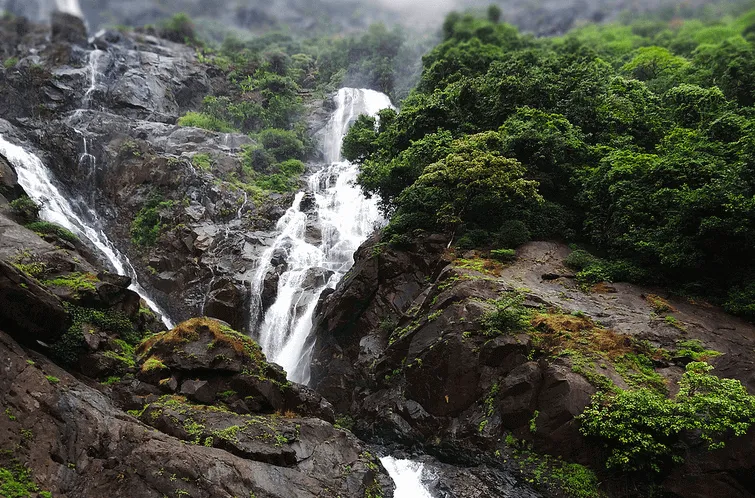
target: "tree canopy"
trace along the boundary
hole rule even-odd
[[[409,238],[417,230],[443,231],[479,245],[530,238],[555,238],[590,243],[604,257],[644,269],[629,273],[669,283],[686,292],[701,294],[728,306],[730,310],[755,318],[755,227],[755,51],[755,12],[726,20],[697,20],[585,26],[561,37],[534,39],[501,22],[495,10],[483,18],[453,12],[443,24],[443,40],[424,57],[422,74],[417,88],[383,121],[360,118],[345,139],[344,156],[361,164],[359,182],[367,194],[379,196],[385,213],[393,217],[388,232]],[[509,237],[512,220],[517,221],[517,237]]]

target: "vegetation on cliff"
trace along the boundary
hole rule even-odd
[[[380,196],[385,212],[393,217],[388,231],[398,242],[418,230],[444,230],[471,245],[509,247],[508,243],[551,237],[590,242],[606,257],[601,280],[622,279],[668,283],[690,294],[703,294],[726,305],[729,310],[752,318],[755,229],[753,211],[755,148],[752,107],[755,96],[755,51],[754,12],[736,18],[714,21],[637,22],[631,25],[586,26],[559,38],[536,39],[518,33],[514,27],[467,15],[451,14],[443,25],[444,40],[426,56],[420,84],[402,104],[400,114],[385,110],[378,121],[363,117],[353,127],[344,144],[345,156],[362,164],[360,183],[367,193]],[[454,181],[433,182],[460,157],[490,171],[489,181],[462,182],[466,197]]]

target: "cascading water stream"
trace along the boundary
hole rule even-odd
[[[376,199],[367,199],[355,183],[359,167],[341,159],[342,140],[352,122],[361,114],[376,115],[378,111],[392,106],[388,97],[372,90],[341,89],[337,97],[337,108],[326,127],[323,148],[328,165],[315,173],[309,179],[307,192],[298,192],[293,205],[278,222],[279,236],[263,255],[252,282],[251,331],[258,324],[257,337],[268,358],[284,367],[290,379],[305,384],[309,382],[312,345],[308,340],[312,327],[312,320],[319,296],[327,288],[334,288],[354,263],[353,254],[382,221]],[[396,485],[396,498],[433,498],[422,482],[423,464],[385,456],[382,461]],[[285,253],[286,270],[279,277],[276,299],[259,323],[262,308],[261,295],[267,273],[273,269],[272,260]],[[319,222],[321,236],[319,242],[311,238],[312,214]],[[314,210],[310,199],[314,195]]]
[[[78,0],[55,0],[56,7],[59,11],[76,16],[82,18],[84,17],[83,12],[80,5]]]
[[[41,206],[40,216],[45,220],[56,223],[70,230],[78,236],[86,239],[104,255],[118,274],[131,276],[133,281],[131,288],[141,296],[145,301],[162,319],[166,326],[170,328],[174,325],[156,303],[150,299],[146,292],[138,283],[135,278],[135,272],[129,261],[115,248],[102,231],[94,228],[85,222],[55,185],[50,172],[38,157],[25,151],[22,147],[9,142],[0,134],[0,152],[14,167],[18,176],[18,181],[30,198]]]
[[[172,328],[174,324],[168,316],[139,283],[135,269],[127,257],[118,250],[101,229],[97,228],[100,223],[99,217],[92,207],[94,198],[88,202],[78,198],[74,204],[63,196],[53,180],[53,175],[38,157],[9,142],[0,134],[0,154],[4,155],[15,167],[19,183],[33,200],[41,206],[40,216],[45,220],[56,223],[70,230],[78,236],[90,242],[108,261],[116,273],[129,276],[132,280],[130,289],[137,293],[161,319],[167,328]],[[89,55],[89,86],[82,100],[82,108],[75,111],[71,117],[72,120],[79,120],[85,111],[90,107],[93,93],[97,86],[98,67],[99,61],[105,52],[94,49]],[[96,190],[96,158],[90,151],[90,144],[84,131],[71,127],[83,139],[83,152],[79,158],[79,168],[86,168],[87,178],[92,184],[90,189],[94,197]],[[58,9],[75,15],[81,14],[77,1],[69,2],[58,1]]]
[[[390,99],[377,91],[359,89],[341,89],[337,97],[337,108],[327,126],[324,141],[324,154],[329,165],[311,175],[307,191],[314,196],[314,209],[321,233],[321,240],[314,242],[307,232],[311,225],[310,215],[312,211],[302,204],[306,192],[298,193],[293,205],[278,223],[279,236],[263,256],[252,283],[251,329],[254,330],[261,316],[261,292],[274,255],[284,252],[287,268],[280,276],[275,301],[265,313],[257,330],[258,339],[263,349],[271,360],[283,366],[292,380],[306,384],[309,380],[309,368],[311,348],[306,347],[312,324],[312,319],[319,295],[327,288],[334,288],[353,263],[353,254],[359,246],[375,229],[381,219],[376,199],[366,199],[355,183],[358,167],[341,159],[340,151],[343,138],[351,122],[361,114],[375,115],[380,110],[391,107]]]
[[[424,464],[408,460],[399,460],[389,456],[380,459],[382,464],[396,485],[394,492],[394,498],[433,498],[431,494],[423,483],[424,479]]]

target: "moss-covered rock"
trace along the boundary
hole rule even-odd
[[[143,341],[136,349],[137,365],[137,377],[142,381],[157,387],[165,393],[180,395],[196,403],[225,407],[229,410],[244,414],[254,413],[293,412],[304,415],[316,416],[328,421],[334,421],[333,408],[324,398],[307,387],[288,383],[286,373],[277,365],[268,363],[260,347],[254,340],[235,331],[223,322],[209,318],[195,318],[180,324],[172,330],[151,336]]]
[[[285,372],[270,365],[267,361],[259,345],[253,340],[233,330],[222,322],[208,318],[196,318],[182,323],[170,331],[154,335],[141,343],[137,349],[137,353],[142,374],[148,374],[155,370],[148,367],[159,360],[170,371],[186,374],[201,371],[211,370],[218,373],[243,374],[272,380],[285,385],[286,381]]]

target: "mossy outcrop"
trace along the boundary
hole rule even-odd
[[[195,318],[180,324],[172,330],[151,336],[143,341],[136,350],[138,371],[137,376],[143,382],[157,386],[164,392],[182,395],[197,403],[211,404],[222,404],[239,413],[267,413],[288,411],[308,415],[314,415],[329,421],[335,420],[332,408],[325,399],[303,386],[293,384],[287,381],[285,372],[278,366],[267,361],[258,344],[250,338],[231,329],[227,324],[211,318]]]

